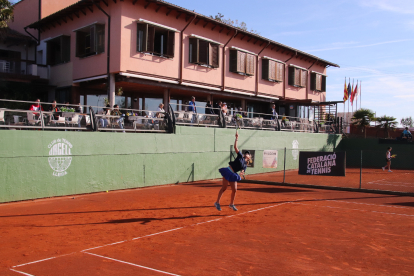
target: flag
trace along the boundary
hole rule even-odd
[[[351,96],[352,91],[350,81],[349,81],[347,90],[348,92],[348,98],[352,97]]]
[[[346,80],[345,78],[344,91],[344,95],[343,100],[345,103],[348,99],[348,92],[346,84]]]
[[[357,98],[358,88],[358,83],[357,83],[352,93],[351,99],[351,103],[353,103],[353,101]]]

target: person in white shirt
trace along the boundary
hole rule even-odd
[[[386,159],[387,165],[381,168],[384,172],[385,168],[388,168],[388,172],[393,172],[390,170],[391,162],[391,158],[395,158],[395,156],[392,156],[391,153],[392,147],[388,147],[387,150],[386,155]]]

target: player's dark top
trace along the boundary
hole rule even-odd
[[[237,158],[233,161],[229,162],[229,164],[235,173],[240,172],[238,171],[244,170],[246,173],[247,165],[245,160],[243,157],[242,153],[239,151],[237,155]]]

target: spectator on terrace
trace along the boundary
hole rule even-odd
[[[49,107],[48,111],[53,112],[59,112],[59,108],[57,107],[57,103],[55,99]]]
[[[191,100],[189,103],[188,110],[190,112],[197,113],[195,101],[195,97],[193,96],[192,95]]]
[[[44,111],[43,108],[40,103],[40,99],[37,99],[35,104],[32,104],[29,109],[29,110],[36,111]]]
[[[165,111],[164,108],[164,104],[162,103],[160,103],[158,109],[157,108],[157,113],[155,115],[156,118],[163,118],[164,116]]]
[[[278,118],[278,113],[276,112],[276,108],[275,104],[272,104],[269,110],[269,112],[268,119],[270,120],[274,120]]]
[[[224,115],[227,115],[228,109],[227,108],[227,104],[224,102],[223,104],[222,102],[221,109]]]
[[[214,106],[214,113],[217,115],[219,115],[221,110],[222,102],[223,101],[218,101]]]
[[[111,112],[109,107],[111,106],[109,105],[107,105],[105,109],[104,107],[101,113],[103,115],[100,119],[100,121],[99,119],[102,128],[104,128],[108,126],[108,118],[107,116],[111,115]]]
[[[214,114],[214,110],[212,108],[211,101],[207,101],[205,108],[205,114],[209,115]]]
[[[114,108],[111,113],[111,115],[115,116],[119,116],[119,118],[114,120],[116,121],[114,122],[118,123],[119,126],[122,130],[123,128],[123,122],[124,118],[123,115],[119,109],[119,107],[116,103],[113,107]]]

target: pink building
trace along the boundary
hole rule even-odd
[[[15,22],[10,26],[20,32],[25,30],[38,40],[37,63],[50,65],[49,84],[55,87],[48,92],[48,100],[68,101],[75,103],[103,106],[103,99],[107,97],[111,104],[118,103],[128,108],[141,109],[153,109],[161,102],[175,104],[185,103],[192,96],[196,97],[197,104],[204,106],[206,101],[225,101],[230,108],[242,107],[246,111],[267,112],[271,102],[275,102],[280,115],[303,117],[309,116],[307,106],[326,100],[326,67],[338,65],[255,34],[239,29],[186,9],[161,0],[110,0],[80,1],[24,0],[15,5]]]

